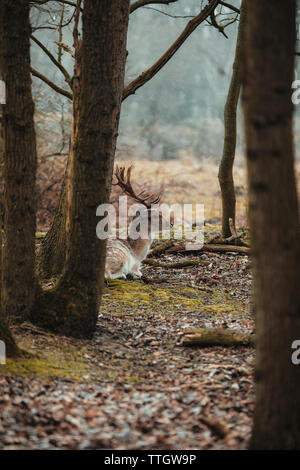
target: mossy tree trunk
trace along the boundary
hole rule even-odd
[[[30,54],[30,48],[29,37],[30,33],[29,12],[29,0],[1,0],[0,5],[0,33],[1,37],[0,54],[0,64],[2,77],[6,84],[6,103],[3,107],[2,129],[3,137],[3,146],[4,210],[3,256],[2,275],[2,291],[1,296],[3,315],[7,318],[22,319],[27,318],[32,305],[35,293],[34,263],[35,259],[35,232],[36,228],[35,209],[35,178],[37,161],[36,152],[36,143],[33,116],[34,108],[31,91]]]
[[[74,145],[71,150],[68,174],[66,185],[66,259],[62,275],[54,289],[40,292],[33,311],[32,320],[42,326],[64,334],[80,337],[90,337],[95,329],[102,290],[105,264],[105,242],[96,238],[96,209],[100,204],[108,202],[111,182],[116,141],[124,82],[127,31],[129,15],[129,0],[85,0],[83,14],[83,36],[81,48],[81,62],[80,73],[75,79],[80,90],[79,102],[73,108],[73,121]],[[78,113],[79,119],[74,118]]]
[[[249,215],[252,249],[254,257],[254,288],[257,330],[256,391],[255,415],[251,445],[251,449],[300,449],[300,367],[293,364],[291,358],[293,341],[300,338],[300,244],[297,194],[295,181],[291,89],[294,71],[296,0],[285,0],[284,9],[281,0],[246,0],[248,9],[248,26],[246,36],[246,49],[243,78],[243,102],[245,118],[249,196]]]
[[[219,168],[218,175],[222,199],[222,231],[224,237],[231,237],[231,232],[229,222],[230,217],[233,221],[234,226],[235,224],[236,201],[233,175],[233,167],[236,149],[237,127],[237,108],[241,86],[241,65],[242,53],[244,46],[244,41],[246,18],[246,12],[247,6],[243,0],[240,11],[240,17],[235,56],[233,67],[231,80],[226,102],[224,112],[224,140],[223,153]]]

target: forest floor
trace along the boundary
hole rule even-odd
[[[254,327],[249,294],[251,284],[248,257],[234,253],[202,253],[200,257],[204,264],[178,269],[144,265],[143,272],[147,281],[112,281],[105,289],[96,332],[92,340],[78,340],[56,336],[26,323],[12,328],[18,343],[23,349],[32,352],[32,358],[15,361],[8,360],[6,366],[0,366],[0,449],[242,449],[246,448],[250,432],[253,407],[253,361],[254,351],[252,347],[186,347],[181,343],[185,330],[191,328],[214,328],[219,327],[251,333]],[[159,262],[178,262],[186,259],[199,261],[199,255],[165,255],[160,256]]]
[[[53,335],[28,323],[12,327],[19,346],[32,353],[32,357],[16,361],[8,360],[6,365],[0,365],[0,449],[246,449],[249,441],[253,408],[253,372],[254,350],[252,346],[226,347],[190,347],[183,345],[184,332],[191,328],[220,328],[252,334],[254,327],[251,300],[251,276],[248,256],[235,253],[163,254],[158,259],[161,266],[143,265],[144,281],[111,281],[104,291],[96,332],[92,340],[77,340]],[[215,166],[191,163],[184,175],[180,163],[168,162],[161,164],[152,162],[146,172],[153,184],[167,183],[167,202],[181,202],[184,194],[192,202],[204,202],[206,210],[206,237],[210,238],[220,233],[220,226],[210,224],[218,223],[219,205]],[[244,171],[236,170],[241,197],[238,202],[238,218],[240,226],[245,220]],[[163,266],[164,263],[176,263],[197,260],[200,264],[179,269]],[[136,173],[146,171],[145,162],[137,162]],[[201,187],[196,183],[201,175]]]

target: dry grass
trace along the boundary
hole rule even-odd
[[[218,224],[221,217],[221,198],[218,180],[218,164],[205,160],[201,161],[182,153],[180,160],[170,160],[158,162],[145,159],[137,160],[117,159],[117,163],[128,166],[134,164],[132,179],[134,183],[154,190],[164,184],[165,190],[163,200],[166,204],[183,203],[193,203],[204,204],[205,210],[205,218],[213,221],[214,224]],[[55,214],[55,209],[59,199],[60,189],[66,163],[66,155],[41,161],[37,177],[39,194],[38,201],[38,230],[47,231]],[[234,177],[237,202],[236,213],[237,227],[243,227],[247,225],[247,194],[246,169],[237,165],[234,169]],[[298,187],[300,189],[300,164],[298,163],[295,170]],[[120,190],[114,186],[111,201],[116,202]]]
[[[204,204],[205,208],[205,219],[221,218],[221,207],[220,190],[218,182],[218,165],[211,163],[204,163],[195,159],[186,157],[179,160],[171,160],[160,162],[156,162],[145,160],[135,161],[132,176],[134,182],[144,185],[146,184],[155,188],[161,185],[165,185],[165,191],[163,201],[169,204],[178,203],[193,203]],[[241,168],[235,168],[234,174],[237,196],[237,223],[240,227],[246,225],[247,219],[246,207],[247,203],[246,174],[245,170]],[[123,160],[122,165],[130,165],[132,162],[128,160]]]

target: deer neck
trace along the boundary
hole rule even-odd
[[[129,237],[128,238],[128,242],[134,254],[137,259],[142,260],[146,257],[150,249],[152,241],[151,237],[149,235],[149,238],[145,239],[140,238],[136,239],[136,240]]]
[[[131,237],[134,220],[133,220],[129,230],[129,235],[128,240],[127,240],[135,256],[138,260],[143,260],[147,255],[149,251],[152,241],[151,225],[151,221],[149,217],[146,233],[145,232],[143,236],[138,236],[136,239],[136,236],[132,236]],[[147,214],[147,218],[148,220],[148,216]]]

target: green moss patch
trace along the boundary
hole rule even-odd
[[[102,301],[102,310],[114,308],[121,309],[125,307],[132,310],[132,312],[141,310],[145,313],[163,309],[167,313],[178,313],[178,311],[197,311],[213,316],[219,316],[225,313],[240,314],[244,307],[237,301],[230,298],[226,292],[220,291],[214,291],[209,288],[204,288],[200,289],[184,286],[175,286],[159,287],[146,285],[137,282],[118,280],[109,281],[109,287],[104,289],[104,295]]]
[[[33,376],[48,380],[54,377],[62,377],[77,381],[88,381],[88,377],[91,373],[91,365],[84,359],[83,352],[70,345],[60,347],[58,343],[56,346],[49,344],[43,352],[40,344],[37,348],[32,339],[27,336],[25,340],[21,338],[18,341],[18,345],[29,353],[15,360],[7,359],[6,364],[0,366],[0,374],[5,374],[9,373],[24,376]],[[38,354],[33,352],[35,348],[39,350]]]

